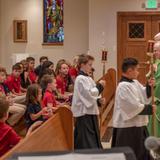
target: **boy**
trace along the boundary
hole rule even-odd
[[[26,60],[28,64],[28,76],[30,83],[30,84],[37,83],[38,78],[34,70],[35,63],[35,59],[32,57],[28,57]]]
[[[8,125],[14,126],[21,118],[24,114],[25,112],[26,106],[25,106],[21,104],[13,103],[13,99],[12,98],[9,94],[7,86],[4,83],[4,82],[6,79],[6,72],[5,68],[1,67],[0,68],[0,91],[4,96],[6,95],[7,97],[6,98],[9,100],[10,104],[9,109],[9,113],[11,113],[11,114],[8,119],[7,122],[10,124]]]
[[[42,56],[41,58],[40,56],[39,62],[40,60],[40,65],[39,65],[35,68],[35,72],[37,76],[39,76],[42,68],[43,63],[46,61],[48,61],[48,57],[44,56]]]
[[[56,81],[53,76],[47,75],[43,76],[43,77],[41,81],[42,86],[45,88],[45,92],[44,94],[42,104],[43,102],[43,107],[48,107],[48,110],[50,110],[50,114],[52,114],[52,109],[54,113],[55,110],[57,110],[57,106],[56,106],[57,104],[53,91],[57,90],[56,89]]]
[[[80,71],[78,76],[75,81],[75,83],[73,95],[72,107],[71,108],[73,115],[76,119],[74,135],[75,140],[75,149],[85,149],[98,148],[102,148],[100,140],[100,135],[99,131],[98,120],[99,110],[98,105],[104,104],[104,99],[100,98],[99,94],[102,92],[105,85],[105,81],[101,80],[97,85],[89,75],[91,71],[94,59],[93,57],[89,55],[84,54],[79,56],[79,60],[78,62],[80,67]]]
[[[147,126],[148,122],[148,115],[154,114],[152,113],[155,112],[155,106],[150,106],[150,102],[149,97],[151,97],[151,85],[154,85],[154,80],[150,79],[146,87],[142,86],[136,79],[137,79],[139,73],[138,70],[138,62],[136,59],[132,58],[127,58],[123,60],[122,69],[122,77],[116,91],[115,102],[113,117],[113,132],[112,147],[128,146],[132,148],[136,155],[137,159],[138,160],[147,160],[149,159],[149,155],[144,146],[144,142],[145,140],[148,136]]]
[[[0,100],[0,156],[2,156],[4,154],[16,145],[20,140],[20,138],[12,128],[6,124],[5,123],[6,119],[7,121],[8,116],[9,102],[6,101],[4,97],[1,97]]]
[[[21,80],[20,76],[21,72],[21,65],[20,67],[19,63],[15,63],[17,64],[13,65],[12,70],[12,74],[9,76],[7,78],[5,82],[5,84],[8,88],[10,92],[11,92],[14,97],[14,101],[17,103],[21,103],[20,104],[25,102],[25,90],[23,90],[23,88],[21,86]]]

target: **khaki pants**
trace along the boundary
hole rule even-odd
[[[14,103],[12,106],[9,106],[9,113],[11,113],[11,117],[10,115],[7,121],[11,126],[14,126],[17,122],[18,124],[18,122],[24,114],[26,110],[26,106],[21,104]]]
[[[14,97],[13,100],[14,102],[20,104],[24,104],[26,99],[26,93],[25,95],[19,96]]]

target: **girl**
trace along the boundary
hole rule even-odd
[[[39,80],[38,81],[40,82],[42,77],[47,74],[50,75],[51,75],[55,76],[54,67],[54,63],[50,61],[45,61],[42,66],[39,74]]]
[[[43,115],[44,116],[48,115],[48,113],[46,109],[47,108],[43,108],[42,110],[40,103],[41,99],[41,90],[39,86],[40,85],[34,84],[33,84],[29,86],[27,90],[26,98],[27,110],[25,114],[25,118],[26,122],[28,128],[34,123],[37,121],[44,121]]]

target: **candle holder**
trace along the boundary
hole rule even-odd
[[[106,66],[105,66],[107,62],[107,60],[108,52],[106,50],[102,50],[102,54],[101,59],[103,66],[103,75],[105,75],[105,70]]]

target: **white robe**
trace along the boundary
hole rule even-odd
[[[147,98],[146,91],[146,87],[145,87],[142,85],[136,80],[133,81],[135,82],[126,82],[124,81],[119,83],[119,84],[116,91],[115,103],[113,117],[113,127],[117,128],[121,128],[136,127],[147,126],[148,122],[148,115],[139,115],[143,110],[145,106],[145,104],[149,104],[150,103],[150,99]]]
[[[97,99],[100,98],[98,88],[97,90],[96,84],[92,78],[88,76],[80,75],[76,78],[75,82],[73,96],[72,105],[71,109],[74,117],[78,117],[82,116],[86,114],[91,115],[97,115],[99,114],[99,110],[97,104]]]

